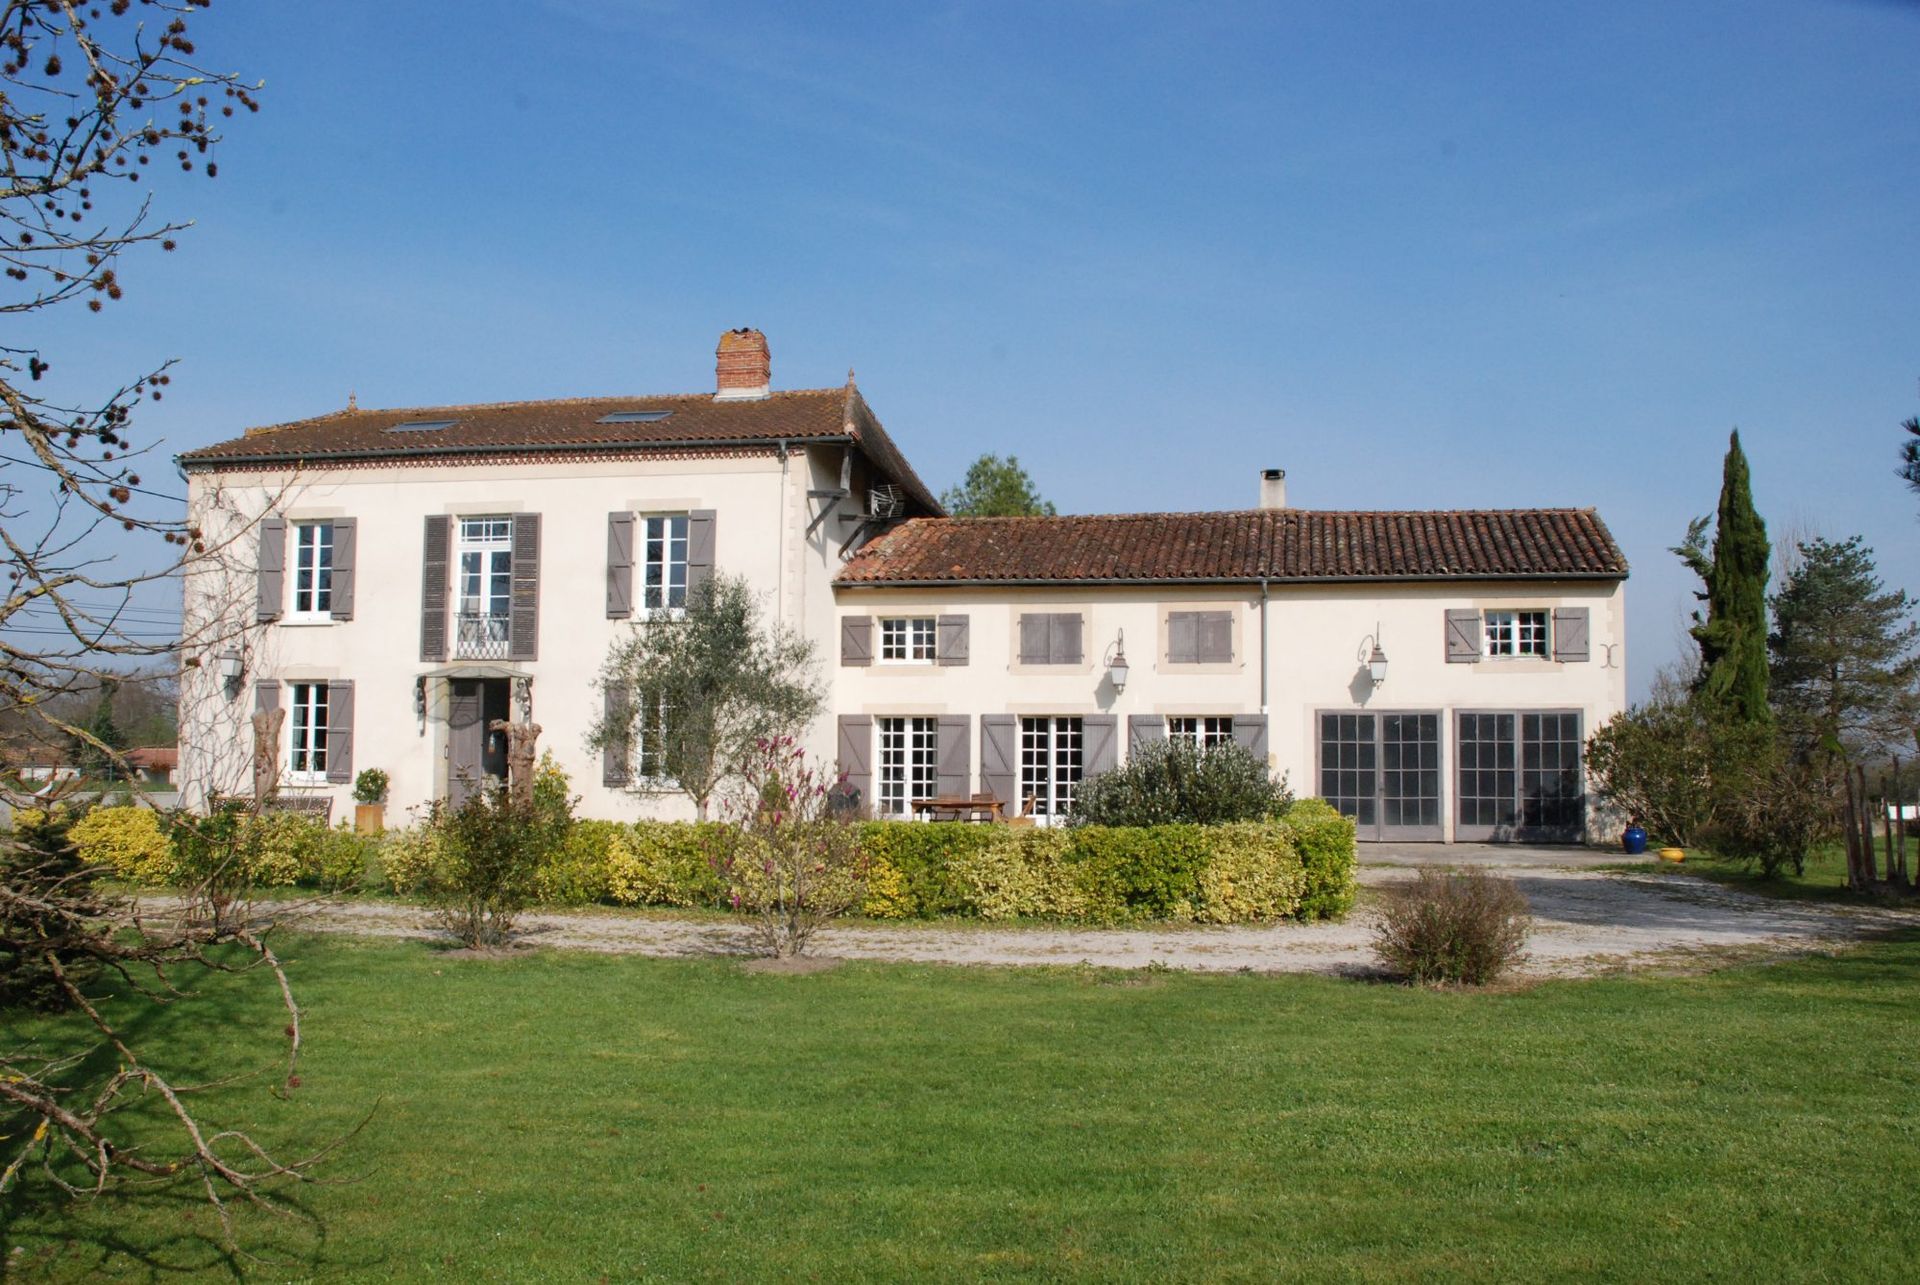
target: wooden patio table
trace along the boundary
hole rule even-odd
[[[951,796],[914,800],[913,810],[916,815],[935,821],[995,822],[1004,819],[1004,804],[998,798],[991,796]]]

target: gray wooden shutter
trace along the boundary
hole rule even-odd
[[[1234,742],[1265,765],[1268,757],[1268,717],[1264,715],[1234,715],[1232,719],[1232,730]]]
[[[1086,715],[1081,719],[1083,735],[1082,778],[1113,770],[1117,765],[1118,741],[1118,724],[1117,715]]]
[[[352,682],[332,681],[327,684],[328,725],[326,733],[326,778],[331,783],[347,783],[353,780],[352,760],[353,754],[354,687]]]
[[[841,622],[840,662],[842,666],[867,666],[872,664],[873,657],[872,644],[873,620],[871,616],[860,615],[842,617]]]
[[[536,660],[538,647],[538,615],[540,547],[540,515],[521,513],[512,516],[511,585],[508,658],[514,660]]]
[[[937,618],[937,639],[936,654],[937,664],[943,666],[964,666],[969,663],[970,619],[969,615],[942,615]]]
[[[277,708],[279,703],[279,683],[274,680],[258,680],[255,684],[255,712],[267,711]]]
[[[1480,629],[1480,612],[1476,609],[1447,609],[1445,616],[1446,663],[1473,663],[1481,658],[1482,647]]]
[[[1079,664],[1083,658],[1083,621],[1080,613],[1057,613],[1049,617],[1049,636],[1048,661],[1057,664]]]
[[[1198,660],[1203,663],[1225,664],[1232,662],[1232,612],[1198,612],[1197,646]]]
[[[1128,716],[1129,743],[1129,756],[1147,744],[1165,741],[1167,737],[1167,722],[1165,716],[1136,714]]]
[[[257,577],[257,619],[261,621],[275,620],[280,616],[284,597],[286,522],[281,517],[266,517],[259,522],[259,547]]]
[[[981,715],[979,720],[981,737],[981,789],[1000,800],[1009,812],[1019,812],[1021,801],[1017,798],[1018,774],[1018,719],[1012,715]]]
[[[1589,622],[1589,608],[1555,608],[1552,618],[1553,659],[1562,662],[1585,662],[1590,659]]]
[[[448,653],[448,621],[447,604],[452,518],[446,515],[428,515],[425,519],[423,541],[420,660],[429,662],[444,661]]]
[[[351,620],[354,614],[355,568],[357,553],[357,520],[352,518],[339,518],[332,521],[332,553],[330,615],[334,620]]]
[[[942,797],[959,797],[969,794],[971,783],[971,748],[970,721],[965,715],[942,715],[938,720],[937,765],[937,793]]]
[[[630,766],[632,709],[630,703],[630,690],[626,685],[612,684],[604,689],[604,724],[608,739],[602,750],[602,784],[611,787],[625,786],[629,778]]]
[[[857,791],[859,802],[870,805],[872,790],[871,751],[872,735],[872,718],[864,715],[843,715],[838,718],[837,739],[837,755],[839,772],[850,789]]]
[[[715,537],[716,511],[709,509],[689,511],[688,518],[687,590],[690,602],[697,589],[711,578],[715,563]]]
[[[635,516],[630,512],[616,512],[608,515],[606,586],[606,615],[610,618],[626,618],[632,615]]]
[[[1184,611],[1169,612],[1168,621],[1168,663],[1196,663],[1199,656],[1199,613]]]
[[[1037,613],[1022,613],[1019,618],[1019,662],[1025,664],[1047,664],[1049,657],[1049,616]]]

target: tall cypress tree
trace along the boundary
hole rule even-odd
[[[1701,647],[1702,665],[1697,693],[1743,723],[1769,721],[1767,586],[1771,548],[1763,520],[1752,503],[1750,470],[1735,429],[1723,466],[1723,479],[1710,556],[1706,548],[1705,533],[1709,519],[1702,517],[1690,525],[1685,543],[1673,550],[1699,575],[1706,588],[1695,596],[1706,604],[1706,615],[1696,612],[1691,633]]]

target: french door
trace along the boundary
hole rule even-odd
[[[1585,821],[1582,719],[1580,711],[1494,711],[1458,713],[1456,723],[1458,792],[1455,839],[1465,841],[1577,842],[1583,837]]]
[[[1357,835],[1362,840],[1438,841],[1444,838],[1441,812],[1440,713],[1398,710],[1394,712],[1322,712],[1319,716],[1319,794],[1340,811],[1355,820]]]

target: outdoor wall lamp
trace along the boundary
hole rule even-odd
[[[1386,680],[1388,663],[1387,657],[1379,641],[1379,627],[1376,623],[1376,631],[1362,640],[1361,651],[1368,652],[1366,661],[1370,680],[1374,687],[1382,686]]]
[[[1117,693],[1123,692],[1129,677],[1129,666],[1124,654],[1124,631],[1120,630],[1116,642],[1110,652],[1107,664],[1108,678]]]
[[[219,654],[218,659],[219,674],[230,695],[238,692],[244,673],[244,660],[238,651],[230,649]]]
[[[531,677],[515,677],[513,687],[515,700],[520,709],[523,721],[531,721]]]
[[[416,678],[413,697],[413,707],[415,715],[419,719],[424,720],[426,716],[426,679],[424,675]]]

